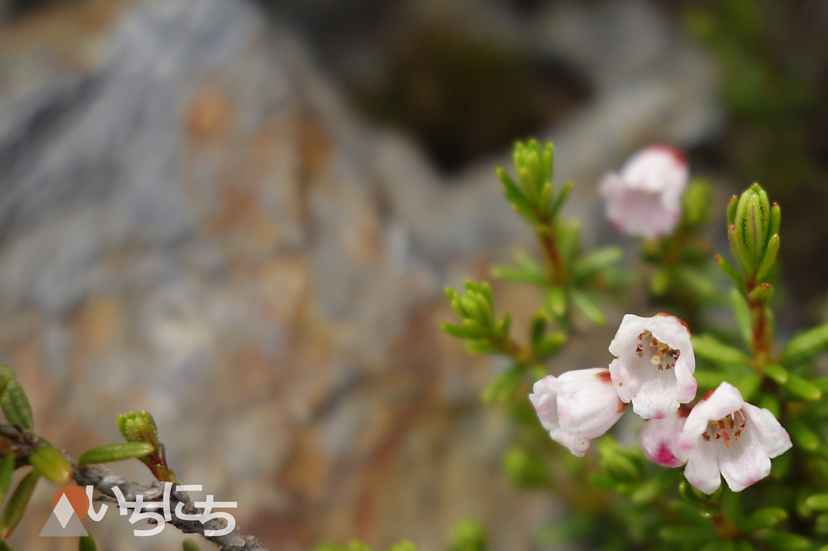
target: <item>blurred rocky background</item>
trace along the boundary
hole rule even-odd
[[[220,501],[238,501],[237,522],[274,550],[305,550],[320,542],[360,539],[381,549],[406,536],[426,550],[442,549],[453,524],[470,517],[487,525],[493,550],[547,549],[534,535],[562,510],[552,496],[517,492],[503,478],[499,462],[512,430],[498,410],[480,405],[479,391],[502,362],[468,357],[460,344],[439,333],[438,322],[452,317],[441,291],[470,277],[486,278],[489,263],[508,260],[516,249],[534,250],[531,233],[502,201],[492,167],[507,162],[510,142],[531,134],[556,141],[558,183],[572,178],[577,186],[568,214],[581,218],[587,243],[620,239],[604,222],[595,182],[641,146],[659,141],[688,149],[695,168],[714,176],[720,199],[758,178],[784,206],[788,272],[795,301],[791,316],[821,317],[828,266],[825,170],[828,139],[826,45],[826,3],[703,2],[488,0],[325,0],[252,2],[244,0],[4,0],[0,47],[0,359],[17,370],[34,404],[37,429],[76,457],[91,446],[120,441],[114,419],[119,412],[146,408],[155,414],[173,467],[186,482],[201,484]],[[111,512],[101,524],[86,523],[104,550],[175,549],[182,536],[169,527],[160,538],[134,538],[127,520]],[[54,488],[45,483],[11,545],[18,549],[74,549],[75,541],[36,538],[48,516]],[[594,342],[608,342],[623,312],[612,311],[606,331],[577,338],[550,371],[607,364],[609,353]],[[525,318],[539,298],[530,291],[499,284],[498,301]],[[140,465],[117,464],[117,471],[146,480]]]

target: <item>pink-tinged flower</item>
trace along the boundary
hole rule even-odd
[[[659,419],[677,411],[679,404],[693,401],[697,390],[697,383],[693,375],[695,368],[695,360],[689,331],[683,321],[669,314],[661,314],[648,318],[627,314],[624,318],[608,350],[616,357],[609,366],[612,382],[622,401],[633,403],[633,411],[645,419]]]
[[[682,406],[676,412],[672,413],[661,419],[651,419],[646,422],[640,433],[640,441],[644,454],[652,461],[660,465],[673,468],[683,465],[685,461],[676,457],[673,451],[673,441],[676,435],[683,430],[689,410],[686,406]]]
[[[684,474],[689,483],[706,494],[714,492],[721,484],[720,472],[733,492],[739,492],[767,476],[771,469],[771,459],[780,455],[792,447],[789,435],[770,411],[745,403],[739,391],[727,382],[723,382],[716,390],[709,393],[697,404],[689,414],[682,430],[674,439],[673,450],[676,456],[687,461]]]
[[[536,382],[529,397],[543,426],[554,440],[565,446],[576,456],[583,456],[589,447],[591,439],[602,435],[616,423],[626,408],[626,404],[620,400],[611,382],[608,368],[592,368],[567,372],[557,377],[550,375]]]
[[[676,149],[661,145],[647,147],[633,155],[623,166],[619,172],[606,174],[600,183],[600,189],[605,201],[607,217],[618,230],[630,235],[652,238],[670,235],[681,217],[681,200],[689,179],[689,171],[684,154]]]

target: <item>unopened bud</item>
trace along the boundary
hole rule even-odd
[[[154,448],[154,452],[139,458],[151,471],[159,481],[178,482],[177,477],[167,464],[165,454],[165,448],[158,438],[157,426],[151,414],[144,410],[118,415],[117,422],[120,430],[126,441],[134,443],[141,442],[150,443]]]
[[[780,216],[779,206],[775,204],[771,208],[766,191],[759,184],[754,184],[739,196],[738,202],[732,199],[728,207],[728,235],[733,255],[748,277],[759,280],[766,275],[775,262],[779,244],[778,235]]]

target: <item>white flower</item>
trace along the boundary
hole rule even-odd
[[[661,314],[648,318],[627,314],[624,318],[608,350],[617,358],[609,365],[612,381],[621,400],[633,403],[633,411],[645,419],[658,419],[676,411],[680,404],[692,401],[696,394],[697,383],[694,377],[695,361],[690,334],[683,321],[669,314]]]
[[[615,424],[626,408],[626,404],[620,400],[611,382],[608,368],[592,368],[567,372],[557,377],[550,375],[535,383],[529,398],[533,404],[544,428],[548,430],[552,438],[569,449],[575,456],[583,456],[590,445],[590,439],[601,436]]]
[[[673,468],[682,465],[686,462],[676,457],[673,451],[673,441],[675,437],[683,429],[689,411],[685,405],[673,413],[661,419],[651,419],[646,422],[640,433],[640,441],[643,451],[648,458],[657,464]]]
[[[770,411],[745,403],[739,391],[727,382],[723,382],[716,390],[706,395],[690,412],[682,430],[674,439],[673,450],[677,457],[688,461],[683,474],[689,483],[706,494],[714,492],[721,484],[720,472],[733,492],[739,492],[767,476],[771,469],[771,459],[780,455],[792,447],[789,435]]]
[[[606,174],[600,183],[600,189],[605,201],[607,217],[618,230],[631,235],[652,238],[670,235],[681,217],[681,199],[687,185],[689,170],[683,153],[667,146],[650,146],[636,153],[627,161],[619,172]]]

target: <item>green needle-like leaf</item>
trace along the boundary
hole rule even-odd
[[[473,338],[476,336],[467,329],[445,322],[441,324],[441,330],[450,335],[458,338],[465,339]]]
[[[756,278],[757,281],[763,281],[774,265],[780,248],[780,240],[779,235],[773,235],[769,240],[765,255],[757,271]]]
[[[751,274],[753,270],[746,248],[745,244],[740,235],[736,225],[732,225],[728,227],[728,237],[732,254],[739,265],[745,274]]]
[[[97,463],[105,463],[130,459],[144,457],[151,454],[155,451],[154,444],[147,442],[128,442],[98,447],[89,450],[80,457],[79,462],[85,465]]]
[[[21,481],[0,515],[0,539],[6,540],[15,529],[24,514],[30,499],[41,475],[39,471],[34,470],[21,480]]]
[[[828,493],[824,493],[822,494],[815,494],[810,496],[806,501],[807,506],[814,510],[819,511],[828,511]]]
[[[787,391],[794,396],[803,400],[814,401],[821,399],[821,393],[819,389],[809,382],[797,376],[791,375],[788,379],[784,386]]]
[[[622,259],[622,251],[617,247],[605,247],[585,255],[576,261],[572,268],[572,272],[573,276],[579,279],[586,279],[591,277],[610,268]]]
[[[798,420],[792,420],[787,422],[786,427],[796,445],[801,448],[808,451],[816,451],[819,446],[819,439],[815,433],[804,423]]]
[[[744,279],[732,265],[732,264],[719,254],[716,254],[714,258],[717,264],[733,282],[740,291],[744,292],[746,285]]]
[[[787,364],[791,362],[802,361],[814,356],[819,353],[828,348],[828,324],[824,324],[799,334],[793,337],[783,349],[781,355],[783,363]]]
[[[524,283],[540,286],[545,286],[548,282],[546,274],[541,270],[533,271],[527,270],[521,267],[504,266],[503,265],[491,267],[491,273],[493,277],[500,280]]]
[[[556,332],[545,336],[535,345],[535,349],[538,356],[542,358],[560,349],[567,341],[567,337],[565,333],[561,332]]]
[[[605,325],[606,321],[606,317],[598,304],[592,299],[582,292],[576,289],[570,289],[569,294],[576,311],[593,324],[599,326]]]
[[[10,489],[15,466],[15,460],[13,455],[8,455],[0,461],[0,505],[4,503]]]
[[[693,337],[692,342],[695,354],[712,362],[721,365],[737,364],[744,365],[750,365],[750,360],[746,354],[741,351],[720,342],[710,335],[699,335]]]
[[[716,389],[722,382],[727,381],[729,377],[724,373],[705,371],[696,371],[694,375],[700,389]]]
[[[787,512],[783,509],[776,507],[769,507],[757,511],[746,521],[742,524],[742,530],[748,532],[764,528],[770,528],[786,520],[788,516]]]
[[[550,211],[550,218],[555,219],[559,213],[574,188],[574,184],[570,180],[563,185],[561,190],[558,195]]]
[[[739,202],[739,197],[733,195],[729,201],[727,209],[727,221],[728,225],[734,225],[736,218],[736,212],[737,206]]]
[[[548,290],[546,296],[545,306],[552,318],[560,318],[564,316],[567,310],[566,295],[564,289],[558,286],[551,286]]]
[[[802,536],[785,532],[773,531],[769,531],[762,534],[762,541],[775,551],[807,551],[811,549],[811,544],[810,540]]]
[[[0,394],[0,406],[3,410],[6,417],[11,424],[17,425],[27,430],[33,430],[33,416],[31,407],[25,392],[19,382],[14,372],[7,365],[0,367],[0,387],[4,388]]]
[[[781,365],[773,364],[769,364],[764,367],[764,371],[766,375],[767,375],[776,382],[780,384],[783,384],[787,382],[789,377],[788,372]]]

